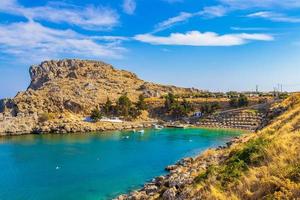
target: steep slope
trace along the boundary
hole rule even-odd
[[[261,131],[254,134],[248,135],[229,143],[227,148],[219,148],[216,150],[208,150],[196,158],[191,158],[185,159],[176,165],[168,167],[170,174],[155,179],[139,191],[135,191],[128,196],[126,195],[120,196],[119,199],[196,199],[220,200],[231,199],[237,200],[276,199],[300,199],[300,101],[300,94],[294,94],[283,102],[275,105],[269,114],[269,118],[272,119],[271,123]]]

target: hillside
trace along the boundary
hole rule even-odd
[[[269,125],[257,133],[245,136],[228,143],[228,147],[221,147],[215,150],[208,150],[201,155],[195,158],[188,158],[183,160],[176,165],[168,167],[170,174],[156,178],[150,183],[146,184],[144,188],[129,195],[120,196],[119,199],[198,199],[219,200],[232,199],[236,200],[241,199],[245,200],[264,199],[298,199],[300,196],[300,148],[299,144],[300,140],[300,94],[295,94],[284,101],[273,106],[272,110],[268,116],[271,121]]]
[[[133,101],[137,100],[138,94],[143,94],[150,97],[158,97],[169,92],[181,94],[182,93],[190,93],[194,91],[193,89],[180,88],[173,86],[167,86],[146,82],[140,79],[133,73],[123,70],[118,70],[108,64],[99,61],[79,60],[72,59],[72,60],[47,61],[43,62],[39,65],[34,65],[30,67],[30,73],[31,81],[30,85],[26,91],[17,94],[10,104],[14,104],[15,113],[36,113],[45,112],[54,113],[58,112],[89,113],[91,109],[102,104],[109,98],[113,101],[117,99],[121,94],[127,93],[128,97]]]
[[[183,88],[172,86],[168,86],[147,82],[138,78],[136,74],[123,70],[119,70],[108,64],[98,61],[69,59],[54,61],[43,61],[40,65],[34,65],[30,67],[29,71],[31,79],[31,83],[26,91],[18,93],[14,99],[4,99],[0,101],[0,135],[30,133],[34,131],[43,132],[74,132],[119,129],[123,129],[116,124],[110,125],[86,123],[82,119],[89,116],[92,110],[100,107],[109,99],[114,103],[121,95],[126,94],[132,102],[136,102],[139,95],[143,94],[146,97],[158,98],[168,93],[172,93],[180,95],[201,92],[196,89]],[[45,115],[52,119],[48,122],[40,122],[39,117]],[[125,123],[125,127],[131,128],[132,126]]]

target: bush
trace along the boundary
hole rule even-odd
[[[91,116],[90,114],[91,119],[95,121],[99,121],[102,117],[102,113],[99,111],[101,110],[95,109],[93,111],[92,109]]]
[[[231,152],[231,153],[228,160],[224,163],[224,166],[220,168],[220,175],[221,185],[225,187],[228,183],[232,183],[238,179],[241,175],[243,171],[247,170],[249,165],[257,165],[261,163],[261,161],[263,161],[265,157],[265,146],[270,142],[264,139],[260,138],[258,139],[253,139],[246,143],[246,146],[239,150]]]
[[[231,98],[229,102],[230,106],[230,107],[234,107],[234,108],[238,107],[238,98],[232,97],[234,98]]]
[[[112,104],[112,100],[111,102],[109,98],[107,98],[107,100],[104,106],[103,107],[103,112],[106,116],[110,116],[113,115],[114,111],[114,108]]]
[[[248,97],[242,94],[237,98],[238,97],[231,97],[230,101],[229,102],[230,106],[236,108],[246,106],[248,106],[249,102]]]
[[[54,114],[52,113],[45,113],[47,112],[40,114],[38,120],[38,121],[42,123],[48,121],[52,119],[54,119]]]
[[[131,107],[129,110],[129,115],[132,119],[136,119],[137,117],[141,115],[141,111],[138,109],[134,107]]]
[[[136,104],[137,109],[142,110],[146,110],[147,108],[146,101],[145,103],[145,98],[142,94],[141,96],[140,94],[138,102]]]
[[[211,114],[215,112],[216,110],[220,108],[220,104],[219,103],[215,103],[211,104],[205,103],[207,104],[202,105],[200,110],[201,110],[202,113],[207,114]]]
[[[171,110],[175,103],[176,102],[175,97],[172,93],[168,93],[168,94],[165,98],[165,104],[164,106],[167,112],[171,111]]]
[[[178,118],[184,117],[189,115],[188,114],[194,110],[192,104],[185,99],[183,99],[183,102],[179,102],[175,97],[173,94],[169,93],[165,98],[165,104],[164,108],[169,115],[170,113],[173,117]]]
[[[242,94],[242,96],[241,94],[238,100],[238,105],[239,107],[248,106],[249,102],[248,98],[246,97],[248,96],[246,96]]]
[[[131,108],[132,103],[129,98],[128,98],[126,94],[122,95],[118,100],[117,105],[117,113],[122,116],[127,117],[128,117],[130,108]]]

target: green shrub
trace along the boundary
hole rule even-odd
[[[128,98],[126,94],[125,94],[121,96],[120,96],[117,102],[117,104],[116,109],[119,115],[126,117],[128,117],[130,108],[131,108],[132,103],[130,99]]]
[[[110,116],[113,115],[114,111],[114,107],[111,100],[108,98],[107,99],[107,100],[103,107],[103,112],[106,116]]]
[[[206,180],[207,178],[208,180],[209,175],[213,174],[216,170],[216,166],[212,165],[210,165],[206,170],[202,172],[194,179],[195,183],[200,183]]]
[[[136,104],[137,109],[140,110],[146,110],[147,108],[146,101],[145,103],[145,98],[142,94],[141,96],[140,94],[138,102]]]
[[[102,114],[99,109],[94,109],[93,111],[92,109],[91,116],[90,114],[91,119],[95,121],[99,121],[102,117]]]
[[[249,165],[257,165],[261,163],[261,161],[263,161],[265,157],[265,147],[269,142],[270,141],[260,138],[259,139],[255,139],[248,141],[242,149],[235,151],[231,152],[228,159],[220,169],[219,172],[219,176],[221,183],[222,186],[226,186],[227,184],[235,182],[240,176],[241,176],[242,172],[247,170]]]
[[[241,94],[239,98],[238,99],[238,105],[239,107],[248,106],[249,102],[248,98],[246,97],[248,96],[246,96],[242,94],[242,96]]]

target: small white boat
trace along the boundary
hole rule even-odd
[[[154,126],[154,130],[155,129],[159,130],[164,128],[164,126],[159,125],[155,124]]]
[[[144,130],[139,130],[138,133],[144,133]]]

